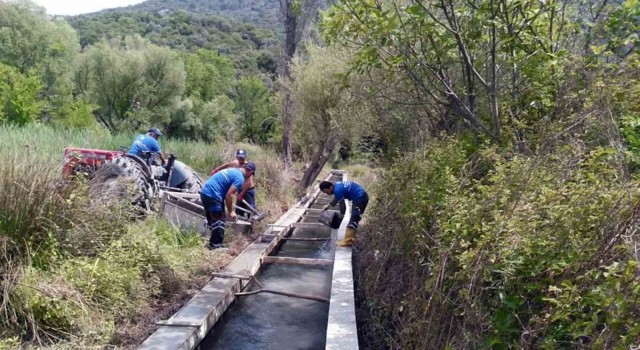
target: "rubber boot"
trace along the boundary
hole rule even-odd
[[[344,239],[340,240],[337,242],[337,246],[345,247],[348,246],[352,246],[353,243],[355,238],[356,230],[350,227],[349,226],[346,230],[345,234]]]

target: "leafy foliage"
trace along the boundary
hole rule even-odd
[[[367,229],[359,234],[361,250],[358,265],[367,316],[380,320],[364,330],[375,334],[387,329],[372,347],[411,348],[597,348],[625,347],[635,343],[639,329],[636,318],[640,308],[636,295],[640,289],[633,234],[638,223],[638,184],[620,179],[614,150],[604,148],[588,151],[572,145],[547,156],[534,158],[496,153],[496,149],[488,148],[468,158],[458,142],[450,139],[434,143],[422,152],[407,158],[390,169],[373,191],[379,200],[370,213]]]
[[[564,123],[569,115],[582,114],[583,90],[576,86],[592,86],[593,81],[587,72],[592,68],[587,63],[594,55],[586,49],[607,40],[611,43],[611,62],[618,62],[627,54],[635,52],[633,38],[637,30],[633,25],[619,25],[624,17],[616,4],[604,2],[600,5],[590,2],[578,3],[558,1],[546,2],[531,1],[513,2],[496,0],[479,3],[452,1],[429,2],[421,1],[362,1],[342,0],[327,13],[323,22],[325,39],[356,50],[356,56],[351,65],[352,70],[383,78],[387,83],[373,89],[373,94],[394,102],[383,105],[398,108],[392,104],[412,106],[417,118],[436,135],[443,131],[456,134],[464,130],[499,143],[519,143],[519,147],[526,148],[538,141],[536,130],[542,124]],[[401,89],[404,101],[388,91],[389,84]],[[631,15],[631,0],[625,12]],[[620,50],[627,43],[630,47]]]
[[[236,102],[235,111],[238,115],[238,121],[240,125],[241,138],[248,142],[264,144],[268,142],[273,131],[276,121],[273,109],[270,102],[270,92],[261,80],[256,77],[250,77],[240,80],[233,93],[234,99]]]
[[[38,98],[42,86],[39,79],[31,74],[25,76],[14,68],[0,63],[0,122],[6,122],[14,124],[23,125],[37,120],[42,104]]]
[[[40,83],[38,94],[43,103],[33,104],[34,112],[47,119],[64,114],[66,105],[72,101],[73,77],[73,72],[79,52],[79,47],[76,34],[70,26],[62,21],[49,21],[43,9],[28,1],[21,0],[14,2],[0,2],[0,63],[16,68],[21,74],[37,77]],[[29,99],[30,93],[25,91],[25,98]],[[37,107],[42,110],[36,112]]]
[[[150,122],[166,122],[170,120],[169,108],[175,99],[181,96],[185,88],[186,73],[182,64],[176,65],[177,57],[171,50],[153,45],[138,38],[129,37],[122,41],[103,42],[87,50],[83,55],[77,78],[79,90],[93,103],[98,106],[97,115],[101,123],[113,132],[124,130],[139,129]]]
[[[299,145],[312,145],[301,148],[303,155],[311,158],[310,164],[304,175],[301,185],[304,189],[311,184],[319,173],[340,142],[347,142],[360,136],[365,128],[368,114],[368,105],[354,96],[360,88],[364,88],[357,79],[344,79],[346,69],[342,63],[349,58],[348,53],[332,48],[324,48],[309,46],[306,58],[298,57],[292,63],[292,75],[290,79],[283,79],[282,84],[290,91],[295,119],[295,139]],[[351,83],[351,89],[345,88]]]
[[[186,94],[193,98],[197,98],[203,101],[208,101],[216,96],[229,93],[235,80],[236,72],[230,60],[226,57],[211,51],[205,50],[199,50],[194,53],[188,53],[182,54],[187,76]]]
[[[178,11],[169,13],[119,12],[111,11],[69,19],[80,29],[83,49],[81,54],[75,31],[60,18],[53,20],[46,17],[43,9],[30,2],[21,0],[0,4],[0,58],[4,79],[0,85],[1,121],[22,124],[38,121],[50,122],[59,127],[84,128],[105,128],[112,132],[135,131],[154,125],[164,128],[168,136],[210,141],[222,139],[231,140],[243,138],[256,142],[267,142],[274,128],[269,93],[264,82],[275,73],[275,35],[269,31],[223,19]],[[262,77],[240,82],[239,77],[246,74]],[[258,95],[247,90],[247,81],[252,81]]]

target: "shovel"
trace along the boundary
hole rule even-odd
[[[238,207],[236,204],[235,208],[240,210],[246,213],[250,214],[250,221],[256,222],[259,221],[263,220],[268,215],[265,213],[260,213],[251,207],[243,198],[242,202],[250,209],[248,211],[246,208]]]

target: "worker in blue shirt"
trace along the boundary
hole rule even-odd
[[[235,222],[237,215],[233,209],[233,196],[237,194],[242,188],[245,180],[255,174],[256,166],[252,161],[244,164],[241,168],[233,168],[221,170],[210,177],[204,185],[200,193],[200,197],[205,210],[208,228],[211,234],[210,240],[208,246],[209,249],[216,249],[222,247],[225,234],[225,205],[230,219]]]
[[[244,210],[250,210],[243,201],[244,199],[253,210],[257,210],[255,201],[256,195],[254,183],[254,176],[252,176],[246,180],[243,187],[237,197],[236,207],[237,205],[236,214],[243,216],[248,216]],[[246,162],[247,154],[246,150],[240,149],[236,153],[236,159],[230,162],[221,165],[212,170],[211,175],[213,175],[221,170],[229,168],[241,168]]]
[[[343,215],[346,210],[346,206],[343,200],[349,200],[352,202],[351,215],[345,234],[345,238],[337,242],[337,246],[351,246],[355,238],[355,235],[358,228],[358,224],[368,204],[369,198],[367,193],[363,187],[356,183],[351,181],[339,181],[335,183],[327,181],[322,181],[320,185],[320,189],[323,193],[334,196],[333,200],[322,209],[326,210],[340,202],[340,211]]]
[[[134,140],[129,150],[128,154],[137,156],[142,157],[144,152],[152,152],[157,154],[163,165],[165,161],[164,155],[162,154],[160,145],[158,141],[157,141],[162,134],[158,128],[152,128],[148,130],[147,134],[142,135],[138,135]]]

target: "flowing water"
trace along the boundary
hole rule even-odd
[[[326,331],[328,319],[329,304],[310,300],[266,293],[260,293],[255,295],[239,296],[216,324],[206,338],[200,344],[200,349],[227,349],[231,350],[258,349],[325,349]],[[261,268],[256,277],[265,289],[329,298],[331,291],[332,267],[282,264],[265,264]],[[273,255],[283,257],[333,259],[334,244],[331,240],[332,230],[327,227],[299,227],[294,229],[290,236],[297,238],[330,238],[325,241],[302,241],[286,240]],[[301,222],[308,223],[318,222],[318,214],[304,216]],[[322,208],[328,197],[324,197],[324,201],[313,203],[312,208]],[[260,289],[253,281],[245,291]]]

